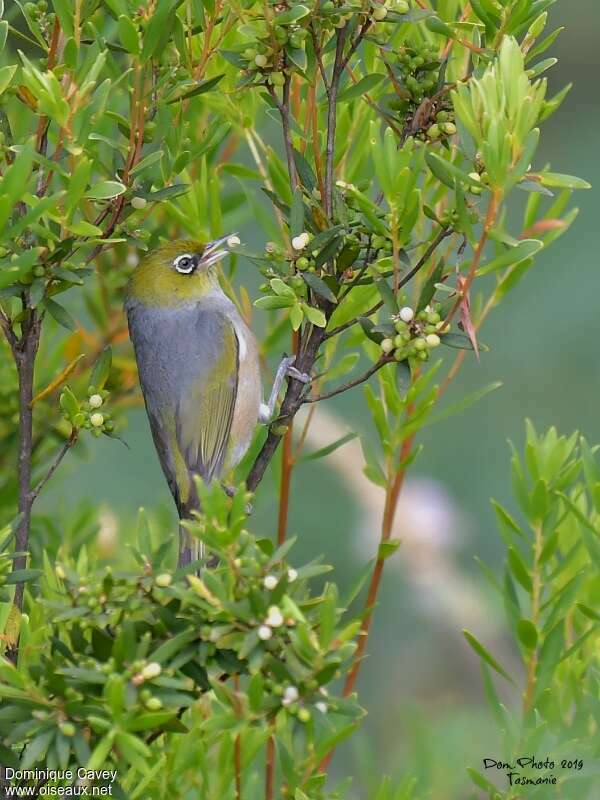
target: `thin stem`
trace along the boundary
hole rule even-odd
[[[393,362],[395,358],[388,356],[384,356],[360,376],[324,394],[316,396],[304,396],[302,403],[314,403],[334,397],[347,391],[365,382],[378,371],[387,364]]]
[[[35,359],[38,351],[40,334],[40,320],[35,310],[31,310],[29,321],[23,324],[23,333],[16,352],[16,362],[19,386],[19,445],[17,469],[18,507],[20,518],[15,537],[15,546],[17,551],[27,551],[29,546],[32,500],[31,489],[33,438],[33,414],[32,407]],[[13,602],[21,611],[23,606],[24,583],[17,583]],[[26,564],[26,556],[20,556],[13,561],[13,571],[22,570]]]
[[[353,691],[363,660],[381,582],[385,561],[385,556],[378,555],[372,575],[365,604],[365,612],[358,637],[357,648],[352,666],[347,676],[344,687],[344,696],[348,697]],[[406,463],[412,449],[415,434],[411,434],[402,443],[400,455],[400,466],[387,488],[385,504],[381,530],[380,545],[391,538],[397,505],[406,472]],[[320,773],[327,769],[333,755],[333,749],[323,760],[319,768]]]
[[[280,545],[285,541],[287,533],[292,473],[295,461],[293,451],[293,419],[292,419],[285,434],[283,444],[278,517],[277,542]],[[292,351],[297,355],[299,343],[299,337],[298,332],[294,332],[292,336]]]
[[[543,546],[543,536],[541,526],[538,525],[533,528],[534,538],[534,559],[532,573],[531,614],[531,619],[536,628],[539,626],[541,594],[542,590],[542,579],[541,575],[540,562]],[[537,646],[531,651],[527,665],[527,671],[526,686],[523,695],[523,714],[528,713],[532,707],[536,685],[536,677],[538,661],[538,649]]]
[[[273,800],[274,796],[274,784],[275,762],[275,746],[274,737],[271,735],[267,741],[266,752],[265,788],[265,800]]]
[[[281,102],[278,98],[275,89],[270,85],[268,85],[268,90],[277,106],[282,120],[283,136],[291,188],[294,192],[298,184],[298,176],[295,162],[293,146],[291,136],[290,113],[291,76],[286,73]]]
[[[347,32],[347,25],[338,31],[335,57],[332,76],[328,94],[326,158],[324,212],[328,219],[332,220],[333,208],[334,159],[337,116],[337,94],[341,75],[343,71],[343,53]]]
[[[30,495],[32,506],[46,484],[54,474],[60,465],[62,461],[71,448],[76,443],[78,436],[78,430],[73,428],[72,432],[59,451],[47,472]]]

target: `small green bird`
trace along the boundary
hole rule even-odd
[[[216,264],[229,253],[226,242],[233,237],[224,237],[205,244],[186,240],[165,244],[146,256],[135,269],[128,287],[125,306],[149,423],[161,466],[176,504],[180,519],[189,518],[200,506],[194,480],[195,474],[208,484],[226,473],[240,461],[250,445],[257,422],[269,422],[272,418],[279,391],[286,374],[305,383],[310,379],[293,368],[294,357],[284,358],[279,367],[269,402],[263,404],[258,347],[255,339],[236,307],[219,286]],[[203,556],[195,539],[180,528],[179,564],[183,566]]]

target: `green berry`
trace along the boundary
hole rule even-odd
[[[390,353],[394,348],[396,342],[397,336],[394,340],[387,338],[383,339],[380,345],[381,349],[386,355]]]
[[[298,270],[303,271],[307,269],[310,265],[309,259],[303,256],[299,258],[298,258],[295,263]]]
[[[429,127],[427,131],[427,135],[429,139],[435,140],[440,138],[441,133],[440,126],[436,123],[435,123]]]
[[[306,723],[311,719],[311,715],[309,710],[305,708],[299,708],[297,715],[300,722]]]

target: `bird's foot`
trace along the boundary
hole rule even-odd
[[[305,384],[310,383],[311,379],[310,375],[307,374],[300,371],[293,366],[297,357],[295,356],[286,357],[282,363],[285,364],[285,374],[289,377],[291,377]]]

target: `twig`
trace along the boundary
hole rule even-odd
[[[30,493],[30,498],[32,506],[46,484],[51,478],[72,446],[76,443],[78,436],[78,430],[73,428],[69,438],[65,441],[45,475],[38,484],[36,488]]]
[[[266,752],[265,788],[265,800],[273,800],[274,796],[274,783],[275,761],[275,746],[274,737],[271,735],[267,741]]]
[[[358,637],[357,649],[351,669],[347,676],[344,688],[344,696],[347,697],[352,693],[361,667],[371,625],[385,563],[385,556],[378,555],[371,579],[365,605],[365,613]],[[406,463],[411,451],[415,436],[414,432],[403,441],[400,456],[400,466],[387,490],[381,531],[380,544],[388,541],[391,537],[398,500],[406,472]],[[325,757],[319,767],[319,772],[324,772],[327,768],[333,755],[333,749]]]
[[[283,444],[279,499],[277,541],[280,546],[286,540],[291,486],[291,477],[295,461],[292,449],[293,443],[293,419],[292,419],[285,434]],[[299,336],[298,332],[294,332],[292,336],[292,352],[297,355],[299,343]]]
[[[314,403],[331,398],[347,391],[365,382],[374,374],[387,364],[393,362],[394,358],[390,356],[383,356],[363,374],[357,378],[350,381],[328,392],[318,396],[305,396],[302,401],[304,403]]]
[[[347,33],[347,25],[338,30],[337,37],[336,51],[331,82],[328,94],[327,127],[325,186],[324,211],[327,218],[332,220],[333,206],[334,158],[337,115],[337,94],[341,75],[343,71],[343,57],[344,45]]]
[[[292,191],[296,190],[298,183],[298,176],[295,162],[293,146],[291,138],[290,115],[290,100],[291,76],[286,73],[281,102],[278,98],[277,94],[273,86],[267,84],[268,91],[276,104],[281,116],[282,122],[283,135],[291,187]]]

